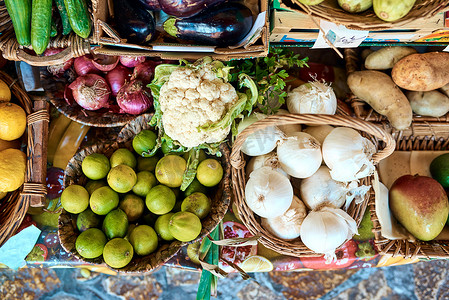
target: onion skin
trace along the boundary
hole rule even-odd
[[[144,62],[146,58],[143,56],[139,56],[135,57],[131,56],[121,56],[120,59],[120,63],[124,66],[130,68],[132,68],[136,66],[140,63]]]
[[[95,66],[94,67],[103,72],[108,72],[114,69],[117,65],[119,61],[119,56],[111,56],[99,54],[100,55],[95,55],[91,63]]]
[[[47,70],[53,75],[57,77],[60,77],[67,70],[71,68],[74,62],[74,58],[72,58],[62,64],[55,65],[51,66],[47,66]],[[63,51],[65,49],[59,48],[49,48],[51,49],[47,49],[44,53],[44,56],[50,56],[55,55]]]
[[[78,77],[75,81],[70,84],[69,87],[72,91],[73,97],[78,104],[85,109],[90,110],[97,110],[104,107],[108,106],[109,96],[111,92],[109,87],[105,79],[98,75],[94,74],[89,74],[87,75]]]
[[[124,112],[129,114],[138,115],[144,112],[149,109],[152,105],[152,98],[150,94],[144,89],[144,85],[142,81],[137,80],[133,80],[130,82],[125,84],[120,90],[117,95],[117,102],[119,106]]]
[[[115,68],[106,74],[105,78],[110,87],[112,96],[116,97],[118,93],[121,88],[125,83],[125,82],[129,82],[132,74],[132,71],[128,68],[120,64],[118,64]]]
[[[161,63],[162,62],[151,61],[153,60],[147,60],[137,65],[134,69],[134,71],[131,79],[134,80],[139,80],[146,84],[150,83],[153,80],[154,76],[155,67]]]
[[[76,73],[80,76],[86,75],[89,74],[98,74],[102,72],[96,68],[92,62],[93,58],[91,55],[85,55],[80,57],[79,57],[74,60],[74,66]]]

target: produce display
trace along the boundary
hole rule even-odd
[[[161,149],[153,155],[142,155],[142,149],[156,146],[156,134],[149,130],[144,130],[135,136],[132,142],[133,152],[126,148],[117,148],[109,158],[101,153],[93,153],[85,157],[82,162],[82,172],[88,180],[84,185],[73,184],[65,188],[61,195],[61,204],[66,211],[76,216],[76,223],[79,234],[76,240],[76,250],[82,258],[93,259],[102,256],[106,264],[114,268],[123,268],[136,256],[145,256],[154,252],[162,245],[176,239],[182,242],[189,242],[197,238],[202,228],[201,220],[209,214],[212,206],[210,195],[223,178],[223,169],[220,162],[215,159],[206,157],[203,151],[200,156],[196,176],[186,189],[180,189],[186,170],[188,153],[171,154],[164,155]],[[79,183],[84,182],[79,177]]]
[[[177,42],[192,43],[198,45],[203,45],[223,47],[232,46],[241,41],[251,30],[254,21],[253,12],[244,3],[220,0],[203,0],[197,1],[189,0],[175,1],[171,0],[149,1],[125,1],[113,0],[114,14],[111,23],[121,38],[126,39],[127,43],[142,45],[147,45],[159,36],[173,40],[174,36]]]
[[[418,54],[413,47],[387,47],[367,54],[363,66],[369,70],[356,71],[349,74],[347,82],[353,94],[370,105],[379,114],[385,116],[395,129],[402,130],[410,127],[413,119],[413,114],[437,118],[446,115],[449,111],[449,98],[445,89],[448,84],[448,75],[444,65],[449,57],[447,53],[434,52]]]
[[[68,35],[72,30],[78,35],[83,38],[87,38],[91,32],[91,22],[87,7],[86,0],[55,0],[55,4],[50,0],[22,0],[18,1],[6,0],[5,4],[13,25],[18,43],[23,46],[29,46],[31,45],[36,54],[40,55],[46,50],[51,37],[54,37],[59,34],[64,35]]]

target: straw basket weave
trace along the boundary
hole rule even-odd
[[[27,157],[27,166],[24,185],[20,189],[8,194],[4,199],[0,200],[0,247],[5,242],[13,235],[20,225],[31,203],[43,203],[45,199],[46,195],[45,175],[46,169],[46,150],[42,152],[46,147],[46,136],[48,132],[48,126],[49,116],[47,110],[43,109],[33,112],[33,104],[30,98],[25,91],[21,89],[18,82],[2,71],[0,71],[0,79],[4,81],[10,88],[14,96],[12,101],[21,106],[24,110],[27,116],[27,131],[23,138],[27,137],[26,143]]]
[[[81,165],[83,159],[88,155],[94,153],[103,153],[109,158],[116,149],[125,147],[132,150],[132,138],[143,129],[152,129],[148,124],[151,118],[152,114],[146,114],[140,116],[125,126],[120,133],[118,137],[117,142],[111,145],[96,145],[82,150],[75,155],[70,161],[65,171],[64,182],[64,186],[66,187],[72,184],[79,184],[84,185],[87,181],[86,177],[82,174]],[[219,223],[223,218],[229,206],[231,197],[230,186],[230,178],[231,168],[229,162],[229,156],[230,152],[225,143],[220,148],[222,155],[221,160],[224,171],[224,177],[211,197],[212,203],[212,207],[208,216],[202,220],[202,230],[199,236],[194,240],[197,241],[208,235]],[[139,256],[135,255],[132,261],[124,268],[114,270],[125,273],[142,273],[149,272],[160,266],[166,262],[180,250],[184,246],[195,241],[192,241],[187,243],[178,241],[166,242],[160,241],[159,248],[154,252],[146,256]],[[79,233],[76,226],[76,217],[63,210],[59,218],[59,230],[58,232],[61,244],[64,249],[78,258],[84,261],[95,263],[103,263],[102,257],[91,260],[80,257],[75,248],[75,242]]]
[[[389,254],[393,256],[401,256],[405,258],[449,258],[449,240],[434,240],[425,242],[418,240],[411,242],[407,240],[390,240],[382,236],[380,223],[375,208],[375,198],[373,195],[369,201],[369,208],[373,225],[373,230],[375,237],[375,244],[381,254]],[[404,131],[399,131],[393,130],[392,135],[396,143],[396,151],[449,151],[449,124],[445,123],[414,123],[411,129]],[[388,128],[386,124],[383,125]]]
[[[356,117],[360,118],[366,121],[374,122],[378,123],[383,122],[388,122],[386,117],[376,112],[364,101],[360,99],[353,94],[350,94],[347,100],[352,108],[354,112]],[[360,49],[345,49],[344,54],[345,59],[346,63],[346,71],[348,75],[351,73],[362,69],[364,64],[361,60]],[[442,122],[446,123],[449,122],[449,112],[445,115],[440,117],[422,116],[413,113],[413,122]]]
[[[348,28],[358,30],[368,30],[372,31],[396,28],[419,19],[426,19],[441,11],[449,5],[449,1],[445,0],[417,0],[409,13],[399,20],[392,22],[385,22],[377,17],[372,8],[357,14],[352,14],[344,10],[338,5],[337,0],[327,0],[317,5],[306,5],[301,3],[297,0],[279,0],[281,8],[284,8],[305,14],[338,24],[344,25]]]
[[[262,236],[259,240],[264,246],[284,255],[297,256],[320,256],[316,253],[306,247],[299,238],[292,241],[287,241],[277,238],[261,226],[259,217],[253,213],[246,203],[245,198],[245,188],[246,182],[245,170],[246,158],[240,150],[245,140],[251,133],[269,126],[294,124],[323,125],[328,125],[348,127],[358,130],[364,136],[377,145],[379,139],[385,142],[385,147],[372,156],[372,162],[375,164],[392,153],[395,147],[395,143],[392,137],[386,131],[375,125],[361,120],[345,116],[293,114],[286,115],[276,115],[268,117],[251,125],[239,134],[233,146],[231,156],[232,174],[233,190],[236,201],[238,213],[242,221],[252,234]],[[369,195],[367,194],[363,202],[356,204],[353,202],[348,209],[347,212],[359,225],[367,206]],[[372,180],[370,176],[360,180],[360,185],[370,185]]]
[[[33,66],[48,66],[61,64],[72,58],[78,57],[90,53],[90,43],[73,33],[66,36],[59,35],[51,39],[47,48],[67,48],[60,53],[50,56],[38,56],[29,54],[23,47],[19,45],[16,39],[12,23],[4,2],[0,0],[0,49],[3,53],[3,57],[9,60],[18,61],[23,61]]]

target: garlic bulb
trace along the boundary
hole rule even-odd
[[[245,188],[245,201],[251,210],[258,215],[265,218],[272,218],[282,215],[291,205],[293,197],[293,189],[288,179],[284,176],[268,167],[263,167],[252,172]]]
[[[333,126],[327,125],[321,125],[319,126],[310,126],[303,130],[305,131],[302,132],[305,132],[309,134],[318,140],[321,145],[323,145],[323,143],[326,137],[334,128]]]
[[[337,98],[332,88],[321,81],[315,81],[313,82],[305,83],[289,92],[286,103],[290,113],[307,114],[330,114],[332,115],[336,113],[337,105]]]
[[[325,254],[326,263],[330,263],[334,259],[336,259],[335,250],[343,244],[347,239],[351,239],[354,234],[357,234],[357,225],[354,219],[341,209],[329,207],[322,207],[321,209],[311,211],[304,220],[301,226],[300,231],[301,239],[305,246],[317,253]]]
[[[312,175],[317,171],[321,164],[322,160],[320,145],[318,141],[315,138],[308,134],[303,132],[299,132],[292,135],[279,144],[277,151],[278,158],[282,168],[287,174],[297,178],[306,178]]]
[[[323,145],[322,151],[324,161],[331,171],[330,172],[332,179],[338,181],[347,182],[362,178],[371,175],[374,171],[374,166],[370,159],[376,151],[376,149],[373,143],[359,134],[356,130],[344,127],[338,127],[331,131],[325,139]]]
[[[302,128],[300,124],[291,124],[289,125],[278,125],[277,127],[287,136],[297,132],[301,132],[301,130]],[[290,114],[287,110],[281,109],[280,108],[276,114],[277,115]]]
[[[277,142],[281,140],[285,135],[275,126],[271,126],[257,131],[249,135],[246,139],[242,146],[241,151],[246,154],[250,156],[257,156],[266,154],[272,151],[276,148]],[[246,118],[239,123],[238,128],[238,133],[242,132],[246,127],[259,120],[262,120],[268,116],[263,114],[257,113],[253,113],[252,115]]]
[[[353,200],[356,199],[356,204],[362,202],[367,192],[369,191],[370,187],[363,185],[359,187],[357,181],[345,182],[339,182],[332,179],[329,170],[328,166],[321,166],[316,173],[302,181],[300,187],[301,198],[302,198],[305,205],[310,209],[315,209],[324,204],[331,205],[336,208],[341,208],[346,202],[345,209],[347,209]]]
[[[271,218],[262,218],[261,223],[264,228],[277,237],[286,240],[292,240],[299,237],[300,229],[302,223],[307,214],[306,208],[303,202],[297,197],[293,195],[293,200],[291,205],[285,213],[277,217]]]
[[[271,166],[272,170],[276,171],[285,176],[290,179],[290,177],[281,167],[279,161],[275,152],[271,152],[269,153],[264,155],[253,157],[250,159],[246,167],[246,177],[247,181],[250,175],[253,171],[265,166],[270,168]]]

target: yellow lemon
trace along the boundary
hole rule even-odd
[[[26,163],[26,155],[22,151],[15,149],[7,149],[0,152],[0,192],[8,192],[16,190],[23,184],[25,179]]]
[[[19,106],[13,103],[5,102],[0,102],[0,139],[7,141],[11,141],[17,139],[22,136],[25,131],[26,127],[26,114],[24,110]]]
[[[11,99],[11,92],[9,87],[4,81],[0,80],[0,101],[9,102]]]

